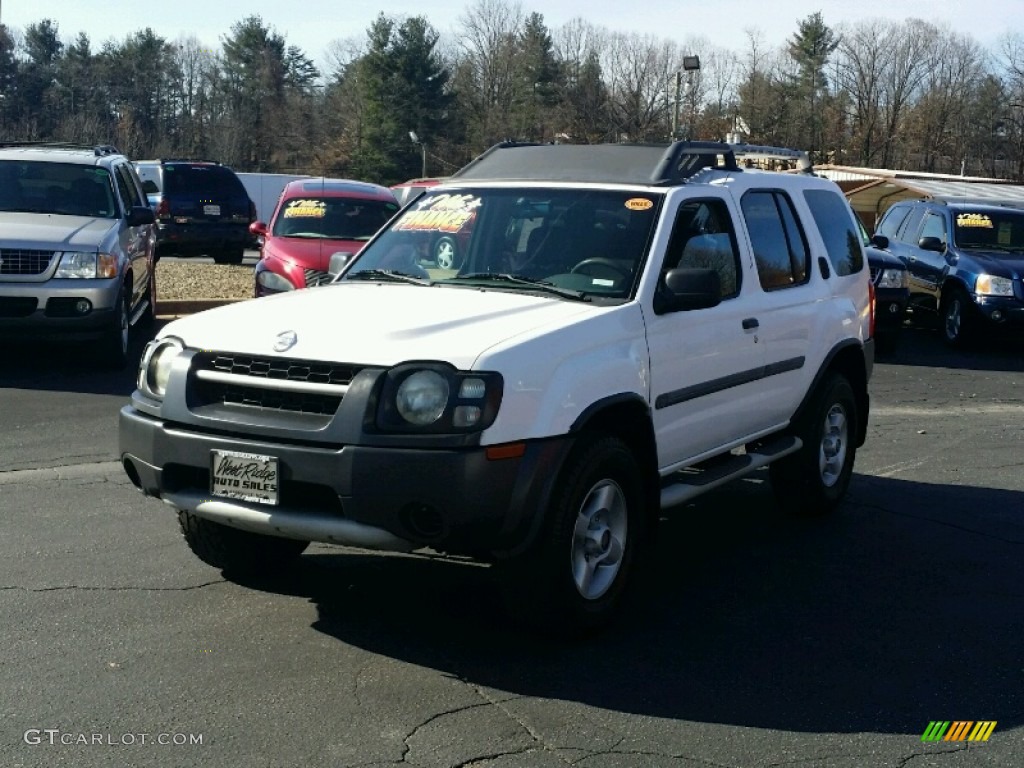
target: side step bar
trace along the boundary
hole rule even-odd
[[[761,446],[755,451],[730,456],[721,462],[707,469],[686,468],[663,478],[661,493],[661,508],[665,509],[683,504],[714,488],[749,474],[785,456],[797,452],[802,446],[802,441],[794,436],[785,436]]]

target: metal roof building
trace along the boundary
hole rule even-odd
[[[955,175],[831,165],[815,167],[815,172],[838,183],[870,232],[889,205],[904,199],[932,199],[1003,203],[1024,206],[1024,186],[1009,181],[984,177],[967,177]]]

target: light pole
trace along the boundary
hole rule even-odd
[[[426,146],[424,142],[420,141],[415,131],[410,131],[409,136],[412,142],[420,146],[421,150],[421,178],[425,178],[427,174],[427,163]]]
[[[693,72],[700,70],[700,61],[697,55],[683,56],[683,70],[675,72],[675,94],[672,125],[672,140],[678,140],[679,122],[682,82],[682,71],[687,73],[687,94],[692,96],[693,88]],[[692,109],[689,124],[687,139],[692,139],[693,127],[692,122]]]

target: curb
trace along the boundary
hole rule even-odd
[[[182,300],[163,300],[157,299],[155,306],[156,317],[167,318],[179,317],[238,302],[248,300],[236,298],[234,299],[204,299]]]

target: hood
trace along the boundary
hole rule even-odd
[[[117,221],[113,219],[63,215],[14,212],[2,212],[0,216],[0,230],[5,247],[39,250],[98,250],[105,238]]]
[[[960,250],[960,259],[970,259],[983,271],[992,275],[1008,277],[1024,277],[1024,253],[1016,252],[973,250]]]
[[[865,246],[865,250],[869,265],[877,269],[905,269],[906,267],[900,259],[888,252],[872,246]]]
[[[364,241],[304,238],[272,237],[267,239],[264,248],[264,253],[284,261],[293,263],[303,269],[312,269],[328,272],[331,255],[337,252],[358,253],[366,243]]]
[[[547,325],[560,326],[575,317],[603,312],[604,308],[585,303],[520,293],[468,288],[344,282],[337,284],[245,301],[192,315],[167,325],[159,334],[178,336],[188,347],[255,355],[387,366],[410,360],[441,360],[468,371],[483,352],[520,334],[537,331]],[[279,334],[293,331],[297,340],[292,347],[279,353],[272,349]]]

